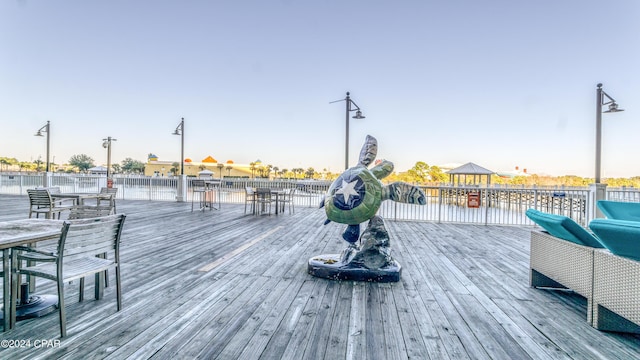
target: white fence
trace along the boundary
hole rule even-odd
[[[424,186],[423,189],[427,197],[427,204],[423,206],[384,201],[378,213],[384,218],[396,220],[447,222],[478,224],[533,225],[524,212],[531,207],[545,212],[566,215],[584,226],[589,222],[595,201],[593,193],[587,188],[565,188],[557,187],[531,188],[498,186],[480,187]],[[298,207],[318,207],[331,183],[326,181],[246,179],[226,179],[221,179],[218,194],[220,204],[244,204],[246,186],[255,187],[266,187],[284,189],[295,187],[294,205]],[[106,186],[106,177],[62,174],[53,174],[46,178],[42,175],[0,174],[0,194],[26,195],[26,189],[45,185],[45,181],[49,182],[48,186],[59,186],[62,192],[95,193]],[[164,201],[177,201],[180,177],[138,177],[114,176],[114,187],[118,188],[117,199]],[[633,188],[607,188],[607,200],[640,202],[640,190]],[[185,193],[187,202],[192,201],[191,178],[187,178]]]

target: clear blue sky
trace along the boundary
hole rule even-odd
[[[221,161],[247,163],[258,159],[280,168],[311,167],[339,172],[344,168],[345,102],[329,103],[344,98],[347,90],[367,118],[350,122],[350,165],[355,165],[361,145],[368,133],[379,139],[379,157],[393,161],[397,171],[405,171],[421,160],[431,165],[472,162],[498,172],[519,167],[538,174],[594,176],[596,83],[603,82],[605,90],[627,111],[603,115],[603,177],[640,176],[639,145],[640,131],[640,0],[440,1],[325,0],[131,1],[95,1],[5,0],[0,2],[0,155],[26,161],[45,158],[46,140],[32,135],[50,119],[51,123],[51,153],[57,163],[66,163],[73,154],[89,154],[98,165],[107,163],[101,139],[111,136],[117,139],[112,145],[112,162],[117,163],[128,157],[145,162],[149,152],[163,160],[176,161],[180,158],[180,137],[170,135],[185,117],[185,156],[198,161],[210,155]]]

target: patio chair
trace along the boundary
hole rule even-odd
[[[108,202],[109,206],[113,208],[113,212],[115,213],[117,212],[116,205],[116,197],[118,189],[119,188],[114,188],[102,187],[98,196],[96,204],[97,206],[101,206],[103,202]]]
[[[292,189],[287,189],[283,190],[284,193],[280,195],[279,200],[279,201],[282,205],[282,208],[284,212],[284,207],[288,207],[288,210],[290,214],[295,212],[294,210],[293,197],[296,189],[294,188],[290,188]]]
[[[250,204],[252,213],[255,213],[255,208],[256,194],[252,187],[247,186],[246,188],[245,186],[245,205],[244,212],[246,215],[247,208],[247,204]]]
[[[18,260],[21,262],[17,265],[21,267],[22,261],[27,261],[27,266],[32,266],[38,262],[48,262],[52,259],[50,255],[46,255],[42,253],[50,254],[54,252],[58,243],[51,241],[47,241],[39,243],[37,252],[26,251],[18,254]],[[109,206],[103,206],[103,207],[87,205],[78,205],[71,208],[70,209],[68,220],[72,220],[92,218],[111,215],[115,213],[113,208]],[[27,281],[29,285],[29,292],[35,292],[35,281],[31,276],[27,276]],[[80,281],[80,288],[82,289],[84,285],[84,277]],[[105,286],[108,286],[108,278],[105,278]],[[83,294],[81,290],[80,295],[80,301],[82,301]],[[24,249],[24,247],[20,247],[20,249]]]
[[[68,221],[64,222],[58,244],[54,252],[44,252],[37,249],[26,248],[21,251],[39,252],[43,255],[50,257],[50,262],[40,263],[36,265],[22,268],[13,267],[12,272],[17,279],[23,274],[55,281],[57,285],[59,306],[58,304],[61,337],[66,336],[65,294],[64,289],[65,285],[71,281],[93,274],[95,275],[95,300],[101,299],[103,294],[103,281],[104,271],[115,268],[117,311],[122,308],[121,277],[119,251],[121,235],[125,217],[124,213],[105,217]],[[17,299],[17,281],[13,281],[12,286],[12,322],[15,323],[15,306]],[[12,264],[16,264],[17,252],[12,252]],[[109,258],[102,255],[109,254]],[[82,286],[80,290],[81,295],[83,290]]]
[[[30,219],[35,212],[37,219],[41,213],[48,219],[54,218],[56,213],[59,219],[62,211],[68,210],[72,207],[74,200],[72,199],[60,199],[54,200],[51,195],[50,190],[45,188],[38,189],[27,189],[30,203],[29,216]]]

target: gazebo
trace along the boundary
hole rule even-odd
[[[467,176],[472,176],[472,185],[481,184],[482,182],[482,177],[486,175],[486,184],[489,185],[491,180],[491,175],[495,173],[495,172],[487,169],[476,164],[470,162],[468,163],[453,169],[447,172],[450,177],[450,182],[454,185],[467,185]]]

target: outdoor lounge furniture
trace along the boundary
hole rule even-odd
[[[66,336],[65,294],[64,290],[65,284],[77,279],[81,279],[88,275],[95,274],[95,300],[101,299],[104,281],[101,279],[107,269],[115,268],[117,306],[117,310],[121,310],[121,280],[119,252],[120,241],[125,214],[104,217],[79,220],[65,221],[62,230],[55,252],[49,252],[39,251],[50,258],[49,262],[34,265],[21,268],[16,268],[17,252],[12,252],[12,273],[15,279],[24,274],[56,281],[58,292],[60,327],[61,338]],[[12,317],[15,316],[15,307],[17,299],[17,281],[13,281],[11,290],[12,296]],[[25,248],[21,251],[39,252],[38,249]],[[81,302],[83,289],[81,285],[80,292],[80,300]],[[11,321],[15,324],[15,317]],[[105,252],[109,256],[104,256]]]
[[[635,333],[640,333],[640,261],[619,256],[603,250],[594,252],[593,320],[592,325],[599,330]]]
[[[640,333],[640,222],[609,219],[594,219],[589,225],[590,229],[595,233],[603,244],[610,251],[595,251],[594,260],[593,326],[599,330]]]
[[[640,203],[636,202],[625,202],[604,200],[600,200],[597,202],[597,206],[607,218],[619,220],[640,221]]]
[[[531,231],[530,266],[530,286],[551,288],[570,289],[587,299],[587,322],[592,325],[593,307],[593,268],[594,250],[603,247],[595,236],[566,216],[544,213],[530,208],[525,215],[548,232],[542,232],[537,230]]]
[[[616,255],[629,258],[640,262],[640,222],[632,221],[609,219],[595,219],[590,222],[589,227],[598,237],[600,242],[612,253]]]

